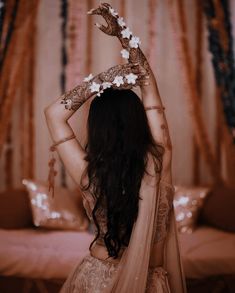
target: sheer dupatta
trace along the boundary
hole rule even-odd
[[[119,264],[118,270],[110,284],[106,288],[104,292],[109,293],[128,293],[132,292],[139,293],[144,293],[146,288],[150,256],[153,245],[155,232],[154,229],[157,218],[160,193],[165,191],[164,189],[170,186],[173,193],[175,188],[171,185],[163,182],[155,175],[151,175],[145,174],[141,182],[140,197],[143,199],[139,201],[139,211],[137,220],[134,224],[129,244],[123,254]],[[172,293],[185,293],[186,289],[183,271],[181,262],[173,209],[172,209],[165,246],[164,255],[164,267],[169,274],[169,283]],[[147,170],[149,174],[154,174],[154,164],[152,159],[149,159]]]

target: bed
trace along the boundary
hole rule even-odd
[[[181,246],[181,250],[184,269],[187,282],[188,291],[193,293],[196,292],[224,292],[229,293],[235,292],[235,233],[225,232],[224,231],[207,226],[200,226],[191,234],[180,234],[179,237]]]

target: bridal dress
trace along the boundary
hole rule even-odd
[[[147,171],[143,177],[140,190],[139,210],[137,219],[133,227],[128,247],[123,247],[119,259],[114,259],[110,258],[103,260],[97,258],[89,254],[79,263],[75,267],[66,280],[62,287],[60,293],[167,293],[186,293],[185,279],[181,260],[173,206],[174,186],[162,180],[154,174],[154,163],[151,158],[148,162]],[[99,223],[101,232],[99,238],[96,242],[99,245],[104,245],[103,238],[106,230],[105,209],[104,207],[97,212],[97,220]],[[92,219],[91,212],[94,205],[94,198],[91,193],[85,192],[83,202],[89,218]],[[163,260],[161,266],[153,266],[152,255]]]

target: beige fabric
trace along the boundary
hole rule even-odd
[[[166,188],[172,187],[172,192],[174,192],[174,187],[169,184],[162,181],[156,176],[151,176],[146,174],[143,179],[140,190],[140,196],[142,199],[139,203],[139,212],[137,220],[134,224],[129,244],[127,248],[124,252],[120,261],[117,272],[107,288],[103,291],[107,293],[120,293],[118,292],[127,293],[131,292],[140,293],[144,293],[146,289],[149,265],[155,235],[154,226],[158,213],[158,202],[161,193],[165,191]],[[175,223],[174,212],[171,213],[169,230],[167,234],[165,250],[165,259],[164,266],[169,275],[169,285],[171,292],[178,293],[184,293],[186,290],[184,275],[182,267]],[[148,173],[154,174],[154,165],[153,160],[149,160],[148,169]]]
[[[114,263],[106,260],[101,260],[88,254],[70,273],[67,279],[61,288],[60,293],[103,293],[105,289],[109,284],[117,273],[118,267],[118,263]],[[153,269],[149,269],[148,274],[147,284],[145,293],[170,293],[169,283],[167,277],[167,273],[162,267],[158,267]]]
[[[89,256],[75,268],[66,281],[61,292],[66,293],[90,292],[105,293],[126,293],[133,292],[138,293],[151,292],[166,293],[182,293],[186,292],[185,283],[181,262],[174,216],[173,207],[174,186],[160,180],[158,175],[155,174],[153,157],[149,156],[147,167],[147,171],[144,176],[141,183],[140,193],[139,210],[137,219],[133,227],[129,244],[120,257],[120,261],[115,264],[115,268],[109,265],[114,261],[111,259],[102,260]],[[86,192],[84,195],[84,204],[89,216],[94,206],[94,199],[91,193]],[[99,223],[102,235],[105,231],[105,207],[103,207],[103,211],[97,219]],[[93,281],[97,279],[97,275],[99,275],[99,282]]]

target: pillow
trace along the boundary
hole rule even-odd
[[[224,186],[218,186],[213,189],[211,196],[205,201],[205,204],[202,210],[201,217],[204,222],[217,228],[231,232],[235,232],[235,188]]]
[[[174,185],[175,189],[174,201],[173,202],[175,213],[176,220],[179,232],[184,233],[192,233],[196,226],[198,217],[201,210],[204,202],[210,191],[209,187],[202,186],[198,187],[189,187],[178,185]]]
[[[56,187],[54,197],[49,194],[47,185],[43,183],[38,182],[31,180],[24,179],[22,182],[26,187],[28,191],[30,200],[33,217],[34,226],[51,229],[76,230],[82,231],[87,230],[89,223],[84,210],[79,209],[71,195],[71,191],[64,188]]]
[[[22,228],[33,227],[32,215],[29,201],[27,191],[22,189],[11,189],[0,193],[0,228],[7,229],[20,229]]]

